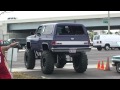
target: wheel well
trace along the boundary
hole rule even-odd
[[[30,42],[27,42],[27,46],[26,44],[27,49],[28,49],[32,48],[30,46]]]
[[[105,45],[105,46],[108,45],[110,46],[110,44],[108,43],[106,44]]]
[[[49,50],[48,45],[46,44],[42,44],[42,49],[45,50]]]

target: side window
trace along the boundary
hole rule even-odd
[[[100,38],[100,36],[98,36],[97,39],[98,41]]]
[[[43,27],[44,26],[39,26],[37,30],[36,29],[36,34],[41,34]]]
[[[58,25],[56,31],[57,33],[55,34],[60,35],[83,35],[84,34],[84,30],[82,26],[78,26],[70,25]]]
[[[94,40],[96,40],[97,35],[96,37],[95,35]]]
[[[46,26],[45,27],[45,28],[42,34],[52,34],[54,26],[53,28],[53,25],[48,25]]]

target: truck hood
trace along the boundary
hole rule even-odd
[[[120,55],[115,55],[117,56],[113,56],[111,60],[114,61],[120,61]]]
[[[26,37],[26,39],[28,42],[36,35],[31,35],[31,36]]]
[[[29,36],[26,38],[31,38],[35,36],[33,35]]]

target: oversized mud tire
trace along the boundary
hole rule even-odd
[[[88,59],[86,53],[82,52],[78,55],[73,57],[73,66],[75,71],[79,73],[84,73],[86,71],[88,63]]]
[[[35,56],[34,51],[30,49],[26,49],[26,50],[24,54],[24,59],[25,67],[28,69],[33,69],[35,66]]]
[[[60,55],[57,55],[57,63],[54,65],[58,68],[63,68],[65,66],[66,62],[66,55],[62,54],[58,54]]]
[[[48,51],[43,51],[41,57],[41,69],[44,74],[52,74],[54,70],[54,60],[52,52]]]

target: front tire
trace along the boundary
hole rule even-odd
[[[86,71],[88,63],[88,61],[86,53],[82,52],[81,51],[80,55],[74,56],[73,59],[73,64],[74,70],[78,73],[84,73]]]
[[[35,66],[35,56],[34,51],[30,49],[26,49],[24,56],[24,60],[25,66],[27,69],[33,69]]]
[[[116,70],[119,74],[120,72],[120,63],[117,63],[116,68]]]
[[[52,52],[48,51],[43,51],[41,57],[41,69],[44,74],[52,74],[54,70],[54,60]]]

